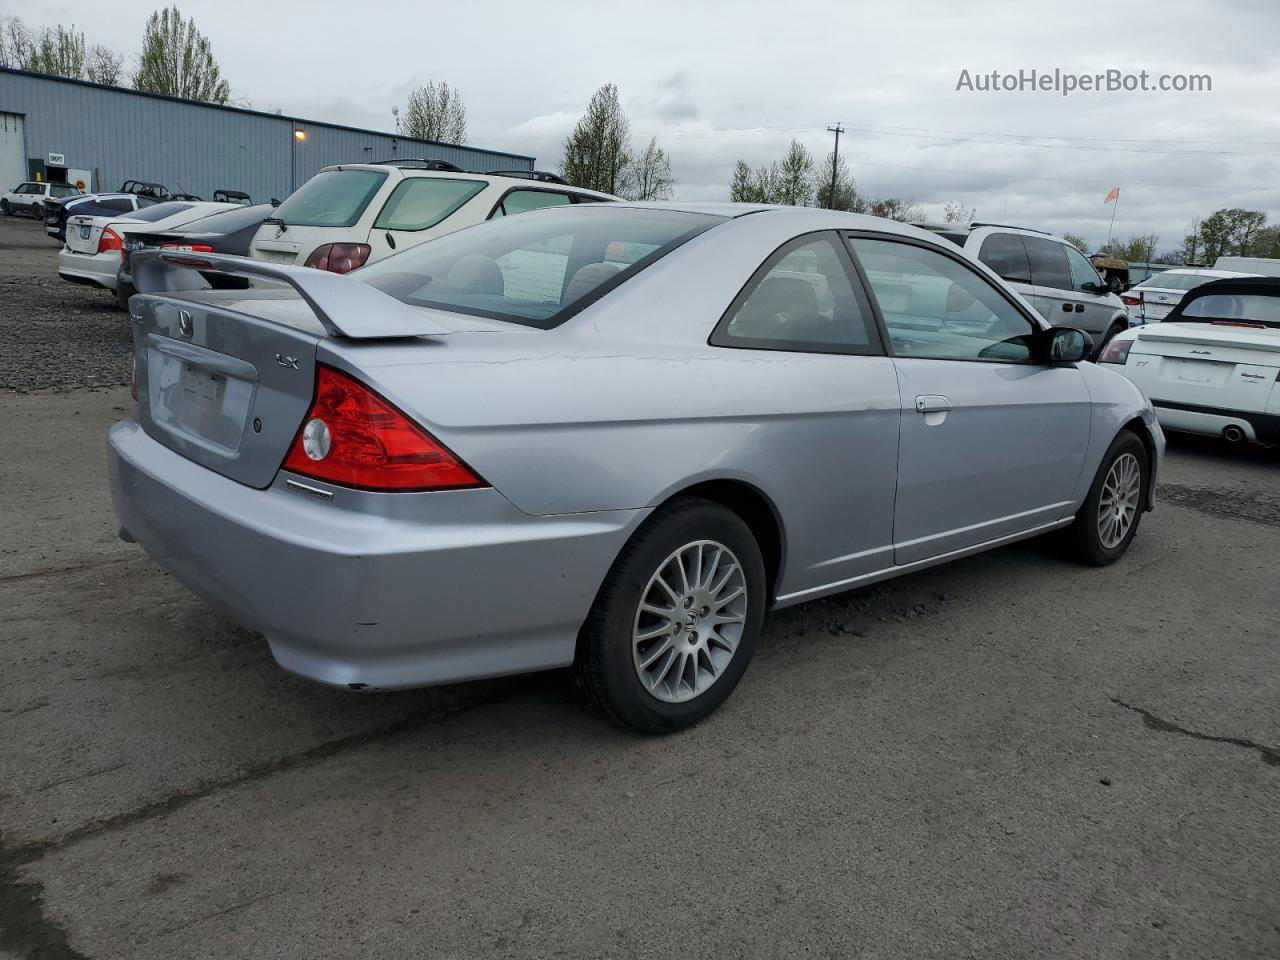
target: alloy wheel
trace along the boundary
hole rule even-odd
[[[727,546],[712,540],[696,540],[677,549],[661,563],[643,590],[633,625],[632,646],[634,668],[647,693],[666,703],[683,703],[702,694],[718,681],[733,658],[745,627],[748,608],[747,582],[740,561]]]
[[[1109,550],[1121,545],[1132,526],[1140,506],[1142,470],[1138,460],[1134,454],[1126,452],[1114,460],[1104,481],[1099,500],[1097,526],[1099,539],[1103,547]]]

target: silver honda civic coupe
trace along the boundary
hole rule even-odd
[[[161,251],[134,255],[135,413],[109,431],[110,484],[123,538],[136,542],[198,596],[264,636],[280,666],[314,680],[362,691],[409,687],[569,666],[590,702],[615,722],[646,732],[672,731],[702,719],[730,695],[753,655],[766,612],[1051,531],[1076,558],[1100,566],[1123,556],[1152,500],[1165,441],[1149,403],[1128,380],[1090,364],[1088,334],[1050,326],[991,271],[928,232],[890,221],[830,211],[733,205],[616,203],[555,208],[490,221],[393,256],[348,276],[227,256]],[[250,290],[208,289],[211,272],[254,278]]]

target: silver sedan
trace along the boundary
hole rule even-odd
[[[286,670],[358,691],[399,688],[570,666],[590,702],[615,721],[646,732],[671,731],[702,719],[730,695],[751,660],[767,612],[1033,536],[1054,533],[1079,560],[1102,566],[1123,556],[1152,502],[1164,441],[1150,405],[1128,380],[1090,364],[1088,335],[1052,327],[995,275],[931,233],[889,221],[822,210],[671,203],[576,205],[491,221],[397,255],[348,276],[216,255],[158,252],[134,255],[135,412],[109,435],[112,495],[122,531],[199,596],[263,635]],[[205,290],[210,272],[255,278],[250,290]]]

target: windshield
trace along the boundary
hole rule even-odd
[[[1192,274],[1177,274],[1170,272],[1165,272],[1156,275],[1136,285],[1136,288],[1151,289],[1159,289],[1179,291],[1188,291],[1213,280],[1221,278],[1208,275]]]
[[[608,290],[631,277],[681,243],[725,219],[717,216],[595,204],[575,207],[554,207],[511,218],[498,218],[423,244],[359,270],[354,276],[408,304],[440,308],[548,329],[557,325]]]
[[[331,227],[349,227],[357,222],[387,177],[387,172],[354,169],[322,171],[297,190],[278,207],[274,218],[287,225]]]
[[[153,205],[144,209],[129,212],[128,219],[146,222],[157,222],[190,209],[194,204],[181,202],[166,202]]]
[[[1260,294],[1206,294],[1185,304],[1180,320],[1223,320],[1246,321],[1266,324],[1270,326],[1280,326],[1280,296],[1271,296]]]

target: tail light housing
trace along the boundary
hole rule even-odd
[[[1098,358],[1099,363],[1125,364],[1135,339],[1124,339],[1114,338],[1107,343]]]
[[[213,252],[213,248],[209,245],[201,244],[187,244],[176,242],[167,242],[161,245],[161,249],[178,251],[183,252],[200,252],[209,253]]]
[[[281,468],[308,478],[363,490],[397,492],[461,489],[488,485],[439,442],[381,396],[347,374],[330,367],[318,365],[315,398]]]
[[[122,253],[123,249],[123,239],[118,233],[109,227],[105,227],[101,232],[98,244],[97,253],[100,254],[112,251],[118,251]]]
[[[1125,294],[1120,297],[1124,306],[1129,307],[1140,306],[1142,302],[1141,298]]]
[[[317,247],[305,261],[304,266],[337,273],[344,274],[363,266],[371,253],[370,245],[362,243],[329,243]]]

